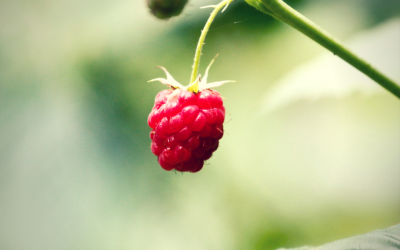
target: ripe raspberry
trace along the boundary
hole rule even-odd
[[[148,118],[148,123],[151,128],[150,137],[152,141],[151,146],[151,150],[158,158],[159,163],[161,167],[168,171],[174,169],[182,172],[187,171],[192,172],[196,172],[202,169],[205,160],[209,159],[218,148],[219,142],[223,135],[223,124],[225,117],[225,109],[220,94],[213,90],[206,89],[196,94],[187,90],[175,89],[161,91],[156,97],[154,106]]]
[[[155,103],[148,118],[148,124],[152,129],[150,133],[151,143],[151,151],[158,157],[158,161],[162,168],[169,171],[174,169],[181,172],[197,172],[201,170],[204,164],[204,161],[210,159],[212,155],[217,149],[219,145],[219,140],[224,136],[223,124],[225,117],[225,110],[221,96],[217,91],[209,89],[211,87],[216,87],[230,81],[223,81],[206,84],[208,71],[214,60],[213,60],[206,70],[205,76],[202,80],[198,79],[187,87],[183,86],[174,80],[170,74],[165,69],[161,67],[167,74],[167,79],[159,78],[150,81],[159,81],[172,87],[171,89],[160,91],[155,98]]]

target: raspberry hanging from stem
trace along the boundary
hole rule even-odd
[[[156,96],[153,108],[148,118],[148,123],[151,128],[150,137],[152,141],[151,146],[151,150],[158,158],[158,162],[163,169],[170,171],[174,169],[181,172],[197,172],[201,170],[204,164],[204,161],[209,159],[219,146],[219,141],[224,134],[223,125],[225,118],[225,111],[222,98],[217,91],[209,89],[220,86],[228,82],[235,82],[229,80],[207,83],[209,70],[217,56],[212,60],[206,70],[203,79],[198,73],[201,52],[205,37],[213,20],[218,12],[223,8],[223,12],[233,0],[224,0],[219,5],[205,6],[214,8],[201,34],[197,47],[193,66],[193,70],[191,80],[188,86],[184,86],[175,80],[164,67],[159,66],[166,74],[166,78],[156,78],[148,82],[159,81],[166,85],[171,87],[171,89],[162,91]]]

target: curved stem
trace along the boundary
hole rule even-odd
[[[231,2],[235,0],[224,0],[217,5],[210,6],[206,6],[203,8],[210,7],[214,8],[214,9],[210,15],[210,16],[206,23],[204,28],[201,33],[201,35],[198,42],[194,59],[194,62],[192,68],[192,72],[190,82],[189,84],[193,83],[196,79],[198,72],[202,48],[204,44],[205,38],[214,19],[218,12],[225,6],[229,5],[230,1]]]
[[[332,36],[327,32],[289,6],[281,0],[246,0],[246,2],[259,10],[271,15],[276,18],[287,23],[338,56],[359,70],[393,94],[400,99],[400,86],[359,57],[348,49],[338,40]]]

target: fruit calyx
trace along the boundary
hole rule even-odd
[[[187,86],[184,86],[174,79],[170,73],[163,67],[162,66],[158,66],[157,68],[161,68],[166,74],[167,78],[157,78],[147,81],[150,82],[158,81],[175,89],[177,89],[186,90],[196,94],[202,91],[203,90],[221,86],[222,85],[229,82],[234,82],[236,81],[229,80],[219,81],[217,82],[207,83],[208,73],[210,68],[218,56],[218,53],[212,60],[206,70],[205,74],[203,78],[202,79],[200,74],[195,80]]]

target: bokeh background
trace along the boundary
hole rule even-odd
[[[186,85],[190,77],[191,67],[198,36],[211,10],[198,7],[219,2],[212,0],[191,0],[180,16],[167,21],[158,20],[149,13],[144,0],[60,0],[54,1],[0,0],[0,250],[127,249],[271,249],[321,244],[393,225],[400,222],[400,104],[398,100],[309,39],[290,27],[256,11],[241,0],[235,1],[212,25],[203,52],[201,73],[216,54],[220,55],[210,72],[209,81],[236,80],[217,89],[225,98],[227,113],[224,136],[218,150],[201,171],[195,174],[167,172],[161,169],[149,148],[150,143],[147,119],[157,93],[165,87],[158,83],[146,83],[151,79],[165,76],[156,66],[164,65],[177,80]],[[400,2],[396,0],[293,0],[287,2],[349,45],[399,83]],[[309,83],[295,87],[300,78]]]

